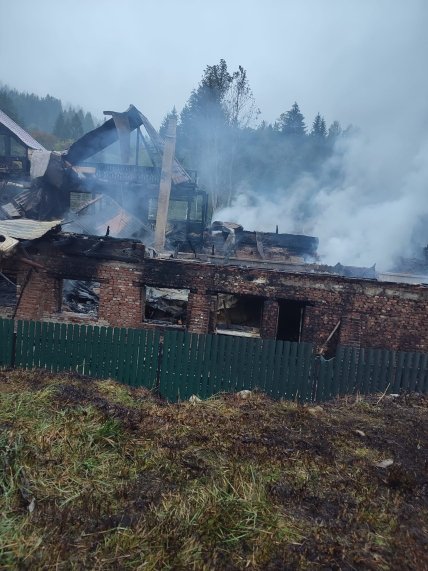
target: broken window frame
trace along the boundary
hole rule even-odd
[[[143,302],[143,321],[144,323],[164,328],[167,327],[177,329],[186,329],[190,290],[186,288],[175,288],[160,286],[159,287],[151,285],[144,285],[142,289]],[[155,291],[166,292],[171,291],[184,292],[187,296],[187,300],[178,299],[177,301],[184,304],[183,309],[183,317],[175,319],[174,318],[170,319],[154,318],[152,316],[148,316],[150,304],[147,302],[148,296],[148,291]],[[171,307],[173,304],[173,300],[168,300],[164,297],[160,296],[159,297],[163,302],[167,301],[171,301]],[[162,309],[158,310],[162,312]]]
[[[227,294],[218,292],[220,293],[215,294],[217,298],[216,321],[215,332],[217,334],[237,336],[256,338],[261,338],[262,323],[264,302],[265,301],[263,297],[243,294]],[[255,326],[236,323],[231,321],[224,326],[219,323],[218,318],[219,314],[222,309],[220,306],[220,299],[224,297],[237,298],[237,303],[228,308],[222,308],[226,311],[228,311],[230,317],[230,309],[239,304],[239,301],[243,301],[244,304],[253,303],[258,305],[255,313],[251,317],[252,322],[256,316],[258,324]],[[241,309],[245,312],[245,307]]]
[[[98,320],[99,316],[100,296],[101,283],[95,279],[87,278],[84,279],[80,278],[62,278],[60,281],[60,288],[59,311],[62,315],[78,316],[83,319],[89,319]],[[76,282],[76,285],[80,284],[89,284],[86,286],[87,290],[92,290],[95,298],[95,302],[93,305],[94,309],[90,309],[87,311],[78,311],[71,309],[67,302],[65,300],[65,288],[66,282]],[[75,304],[80,303],[76,301]],[[82,286],[85,288],[85,285]]]

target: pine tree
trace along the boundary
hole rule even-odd
[[[58,116],[55,122],[53,130],[53,134],[60,139],[66,139],[67,137],[67,131],[65,115],[63,111],[61,111]]]
[[[318,113],[315,118],[313,123],[311,132],[311,136],[317,138],[321,140],[326,138],[327,136],[327,130],[325,121],[323,117]]]
[[[81,119],[78,112],[74,112],[71,117],[70,124],[70,138],[74,140],[76,140],[80,138],[83,134],[83,128],[82,124]]]
[[[224,167],[224,161],[227,154],[226,141],[228,136],[229,122],[228,112],[225,106],[225,97],[234,77],[228,71],[226,62],[222,59],[219,64],[206,67],[201,81],[197,89],[193,90],[188,101],[180,114],[180,122],[177,139],[177,154],[182,158],[189,168],[197,169],[203,182],[211,192],[212,201],[215,208],[218,204],[220,195],[227,186],[227,180],[228,176]]]
[[[84,132],[86,133],[94,129],[95,127],[94,121],[91,113],[87,112],[84,117],[83,124],[82,122]]]
[[[166,133],[168,128],[169,120],[172,118],[178,119],[178,116],[175,105],[172,110],[166,114],[163,120],[159,129],[159,134],[163,137],[164,137]]]
[[[342,134],[342,129],[340,124],[338,121],[334,121],[330,126],[328,132],[328,137],[330,140],[334,140]]]
[[[299,138],[303,138],[306,134],[306,128],[303,115],[300,111],[298,104],[295,102],[290,110],[285,113],[281,114],[278,120],[280,132],[290,137]]]

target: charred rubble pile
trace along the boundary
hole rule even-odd
[[[63,307],[67,310],[74,313],[81,313],[89,315],[96,318],[98,314],[99,294],[99,283],[93,281],[71,280],[64,280],[63,282],[62,301]]]

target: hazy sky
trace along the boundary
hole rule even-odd
[[[131,101],[157,125],[166,112],[175,104],[180,111],[191,91],[199,82],[204,68],[225,58],[231,71],[241,64],[246,70],[263,119],[273,121],[297,100],[309,124],[319,110],[329,122],[338,119],[345,125],[351,122],[365,128],[377,115],[381,122],[391,114],[401,113],[407,105],[426,106],[428,87],[428,0],[92,0],[76,0],[69,2],[58,0],[0,0],[0,81],[18,89],[44,95],[48,93],[100,115],[104,109],[124,110]]]

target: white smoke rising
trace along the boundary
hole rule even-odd
[[[215,219],[239,222],[248,230],[268,231],[273,232],[277,223],[280,232],[301,233],[320,237],[319,252],[322,262],[333,265],[339,262],[346,265],[369,266],[376,264],[377,270],[388,270],[402,257],[420,256],[420,248],[428,243],[428,130],[424,132],[424,117],[419,115],[417,123],[407,125],[407,129],[399,129],[396,121],[389,128],[369,133],[354,131],[340,140],[331,159],[327,163],[321,176],[317,179],[307,175],[303,176],[291,187],[269,193],[266,189],[256,194],[243,190],[232,205],[215,213]],[[335,168],[340,170],[339,180],[329,175]]]

